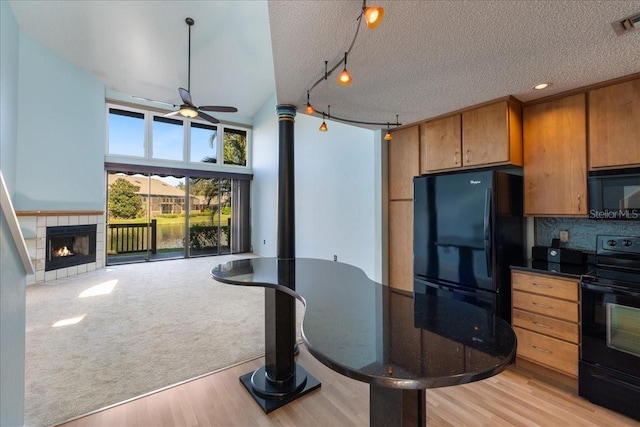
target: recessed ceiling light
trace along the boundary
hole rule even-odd
[[[541,90],[547,88],[549,85],[549,83],[543,83],[536,85],[532,88],[535,90]]]

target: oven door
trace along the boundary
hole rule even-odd
[[[631,375],[640,377],[640,289],[632,289],[622,286],[610,286],[593,283],[584,278],[582,282],[581,315],[582,324],[581,335],[581,360],[589,363],[606,367]]]

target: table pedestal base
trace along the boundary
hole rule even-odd
[[[283,384],[277,384],[268,380],[266,376],[266,370],[264,366],[253,372],[248,373],[240,377],[240,381],[249,392],[257,403],[261,406],[266,414],[320,387],[320,382],[307,372],[300,366],[296,365],[294,377],[289,381]]]
[[[426,427],[426,397],[425,390],[397,389],[370,385],[370,427]]]

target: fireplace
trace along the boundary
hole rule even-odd
[[[96,231],[97,225],[91,225],[57,226],[46,228],[46,248],[45,271],[49,271],[67,267],[90,263],[96,261]]]

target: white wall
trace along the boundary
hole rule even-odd
[[[253,125],[252,158],[252,165],[254,176],[251,186],[251,241],[253,252],[263,256],[275,257],[277,253],[277,222],[276,218],[277,208],[278,158],[278,124],[276,110],[276,99],[274,94],[265,104],[255,117]]]
[[[0,5],[0,168],[3,172],[10,196],[14,196],[16,168],[15,162],[17,147],[17,120],[18,98],[18,70],[19,48],[19,30],[8,2],[2,1]]]
[[[328,121],[329,131],[319,133],[320,119],[302,114],[296,117],[295,132],[296,256],[326,259],[333,259],[333,255],[337,255],[339,261],[359,267],[372,279],[374,275],[375,264],[375,178],[374,132],[340,123]]]
[[[325,133],[317,131],[322,120],[302,114],[297,114],[294,125],[295,145],[296,256],[329,259],[337,255],[338,261],[354,265],[362,269],[372,279],[379,280],[380,236],[380,195],[375,192],[379,191],[380,169],[379,133],[327,120],[329,131]],[[254,121],[253,160],[254,179],[252,189],[252,243],[254,252],[264,256],[276,256],[277,214],[278,127],[275,97],[265,105]]]
[[[0,212],[0,426],[20,426],[24,424],[25,356],[25,314],[26,310],[25,295],[25,274],[22,266],[4,215]],[[9,196],[13,196],[15,187],[17,135],[18,75],[19,43],[19,30],[8,2],[0,1],[0,167],[6,180]]]
[[[18,140],[14,205],[17,210],[104,210],[106,186],[104,176],[104,159],[106,134],[105,93],[104,85],[88,73],[68,62],[26,35],[21,34],[19,59]]]

